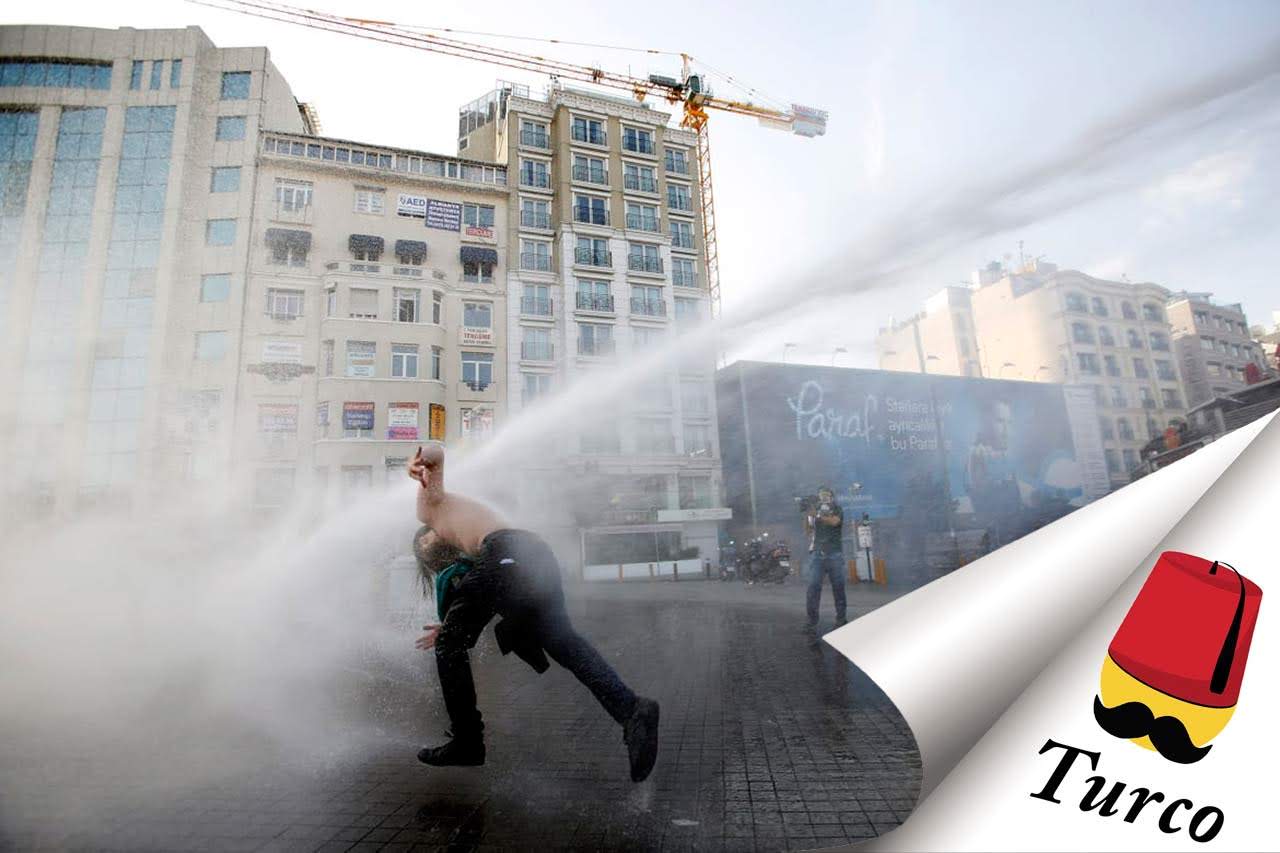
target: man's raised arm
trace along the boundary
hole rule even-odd
[[[444,498],[443,474],[444,454],[443,446],[438,445],[429,445],[424,448],[420,448],[408,465],[409,476],[421,484],[417,498],[417,517],[422,524],[430,524],[435,510]]]

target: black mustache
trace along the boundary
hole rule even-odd
[[[1168,760],[1182,764],[1190,764],[1199,761],[1210,751],[1211,746],[1198,747],[1192,741],[1183,723],[1175,717],[1169,716],[1156,717],[1148,707],[1138,702],[1127,702],[1112,708],[1104,707],[1099,696],[1095,696],[1094,709],[1095,719],[1103,730],[1117,738],[1132,739],[1147,736],[1158,753]]]

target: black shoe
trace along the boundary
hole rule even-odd
[[[418,759],[423,763],[434,766],[482,766],[485,761],[485,746],[482,738],[462,739],[456,737],[437,747],[423,747],[418,754]]]
[[[835,627],[839,628],[847,624],[847,619],[844,617],[838,617],[835,622]]]
[[[800,633],[804,635],[816,635],[817,631],[817,624],[807,623],[800,629]]]
[[[654,700],[640,697],[637,701],[634,711],[624,724],[624,741],[628,749],[631,778],[633,782],[640,782],[647,778],[655,764],[658,746],[659,706]]]

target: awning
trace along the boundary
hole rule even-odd
[[[407,240],[397,240],[394,245],[396,256],[412,256],[425,257],[427,250],[427,245],[425,241]]]
[[[483,247],[469,246],[462,246],[460,255],[462,263],[475,263],[497,265],[498,258],[496,249]]]
[[[349,238],[349,248],[351,252],[360,251],[381,253],[384,248],[384,241],[382,237],[372,235],[356,234],[351,234]]]
[[[268,228],[265,233],[265,238],[268,245],[284,245],[306,251],[310,249],[312,236],[309,232],[300,230],[276,228]]]

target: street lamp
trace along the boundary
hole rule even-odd
[[[1048,366],[1042,365],[1037,368],[1037,369],[1033,377],[1038,382],[1042,371],[1047,372],[1045,373],[1052,371]]]
[[[838,354],[847,354],[848,350],[844,347],[838,347],[833,350],[831,362],[831,366],[835,366],[836,361]]]
[[[1002,364],[1000,372],[1000,378],[1004,378],[1005,374],[1004,372],[1006,368],[1016,367],[1016,364],[1010,362],[1006,362]]]
[[[785,364],[787,360],[787,354],[789,350],[798,346],[796,343],[787,342],[783,344],[782,362]]]

